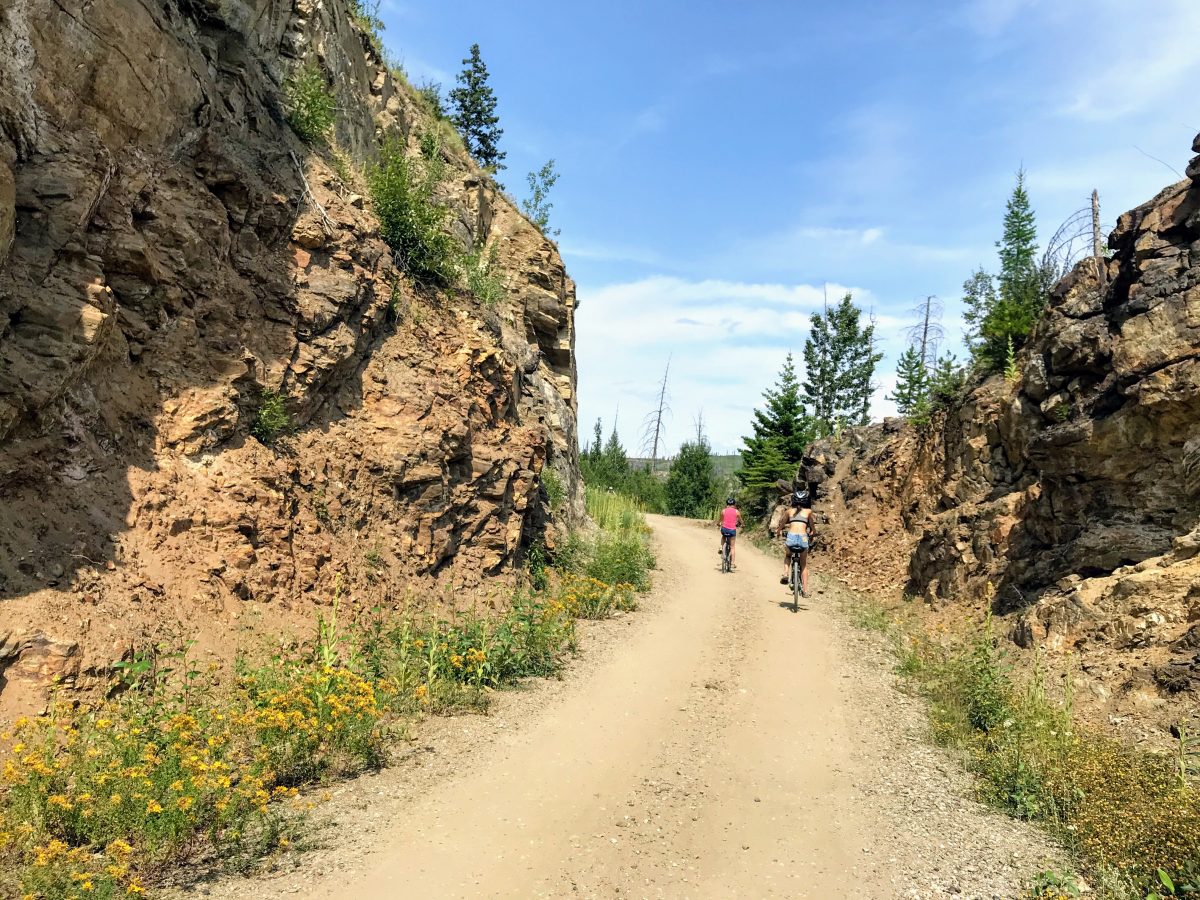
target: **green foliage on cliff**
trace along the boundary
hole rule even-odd
[[[492,306],[504,298],[507,292],[507,286],[500,271],[497,248],[494,243],[486,249],[479,247],[464,257],[463,266],[467,290],[486,306]]]
[[[874,324],[861,325],[861,312],[848,292],[837,305],[812,316],[812,326],[804,348],[806,378],[803,387],[818,438],[831,434],[839,427],[868,424],[875,367],[883,356],[875,351]]]
[[[284,86],[288,109],[287,118],[289,124],[300,138],[310,144],[318,143],[326,138],[334,122],[335,108],[334,97],[328,86],[324,75],[315,63],[310,62],[292,72]]]
[[[498,148],[498,142],[503,133],[496,112],[496,99],[488,80],[488,71],[481,57],[479,44],[472,44],[468,57],[463,60],[464,68],[457,77],[458,85],[449,92],[452,120],[464,139],[468,150],[482,167],[498,170],[504,168],[503,161],[507,154]]]
[[[460,250],[449,230],[449,209],[434,198],[434,192],[443,175],[440,157],[434,154],[417,159],[406,156],[402,143],[392,140],[382,148],[379,163],[366,174],[373,204],[381,229],[381,235],[395,253],[401,266],[419,281],[442,287],[453,285],[458,279]]]
[[[555,162],[552,158],[539,171],[528,173],[527,178],[531,196],[521,202],[522,208],[529,220],[546,236],[558,236],[559,230],[549,230],[549,213],[553,206],[548,199],[549,193],[560,176],[554,169]]]
[[[1005,368],[1010,358],[1010,351],[1021,347],[1041,314],[1054,278],[1053,268],[1037,259],[1038,246],[1034,215],[1025,185],[1025,174],[1020,170],[1006,207],[1002,238],[996,242],[1000,272],[994,277],[980,267],[963,285],[967,340],[975,355],[991,371]]]
[[[278,392],[268,389],[261,393],[254,420],[250,429],[251,434],[262,443],[269,446],[281,437],[292,431],[293,423],[286,406],[286,399]]]

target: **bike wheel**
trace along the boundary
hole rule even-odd
[[[798,612],[799,600],[801,593],[801,575],[798,563],[793,556],[791,564],[791,577],[793,593],[793,610]]]
[[[722,569],[723,573],[729,573],[731,570],[731,551],[729,539],[727,537],[723,542],[722,565]]]

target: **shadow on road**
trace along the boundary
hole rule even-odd
[[[777,605],[781,608],[794,612],[807,611],[812,608],[804,604],[800,604],[797,608],[793,608],[793,604],[791,600],[779,601]]]

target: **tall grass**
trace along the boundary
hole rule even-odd
[[[586,547],[572,549],[563,565],[567,568],[602,582],[611,584],[626,583],[640,591],[649,588],[651,570],[655,567],[655,559],[649,544],[649,531],[642,510],[634,500],[624,495],[587,486],[585,497],[588,514],[600,531]]]
[[[986,621],[971,636],[949,644],[936,643],[917,627],[897,634],[898,672],[913,681],[931,702],[932,729],[936,741],[959,752],[978,776],[982,797],[1015,817],[1044,825],[1075,853],[1079,864],[1092,882],[1106,886],[1104,896],[1141,898],[1154,891],[1163,892],[1162,876],[1175,885],[1176,896],[1200,896],[1180,886],[1195,883],[1200,861],[1200,791],[1183,759],[1128,746],[1075,722],[1069,671],[1055,697],[1049,690],[1046,670],[1039,660],[1027,674],[1017,674]],[[879,616],[873,613],[864,624],[876,628]]]

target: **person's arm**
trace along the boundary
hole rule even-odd
[[[736,526],[739,529],[743,528],[743,521],[740,510],[737,515],[737,519]]]

